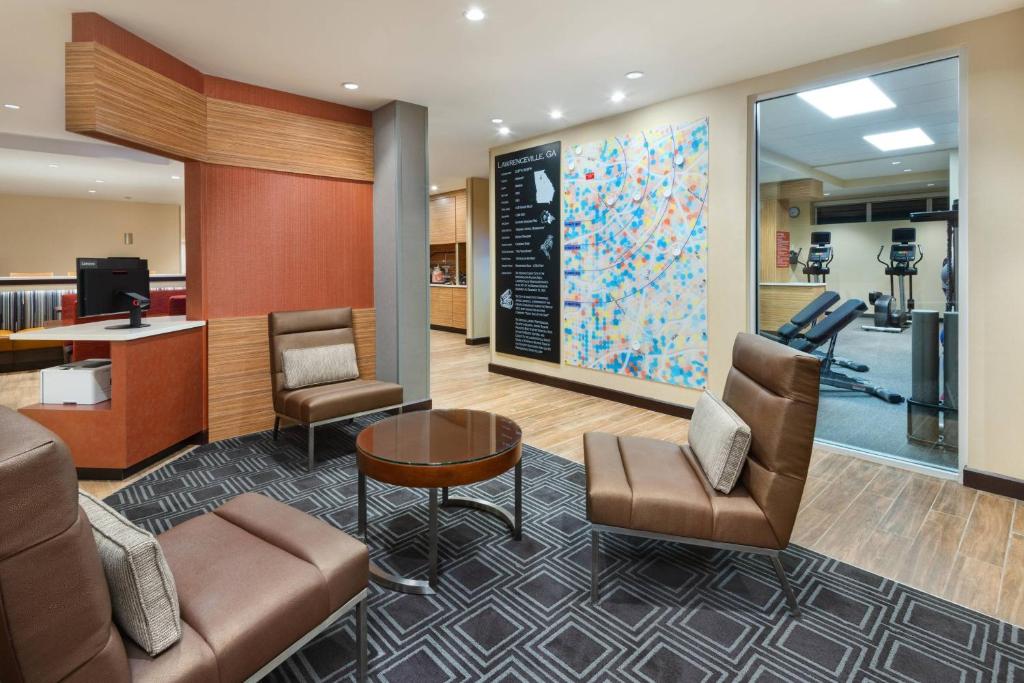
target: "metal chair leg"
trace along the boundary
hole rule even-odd
[[[599,533],[596,531],[591,531],[591,548],[592,552],[591,573],[591,588],[590,593],[591,603],[596,605],[598,601],[598,590],[600,567],[600,560],[599,551],[600,547],[599,538]]]
[[[356,618],[356,634],[357,660],[357,680],[364,683],[367,679],[368,659],[367,618],[367,597],[362,600],[357,607]]]
[[[276,442],[278,439],[280,423],[280,416],[275,416],[273,431],[273,440]]]
[[[799,617],[800,611],[795,594],[792,589],[778,554],[769,556],[781,584],[789,606],[794,616]]]
[[[308,428],[308,471],[312,472],[315,465],[315,460],[314,455],[315,451],[314,426],[310,425]]]

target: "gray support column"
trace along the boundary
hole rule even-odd
[[[402,384],[406,403],[430,398],[429,376],[428,201],[427,137],[427,108],[395,100],[373,112],[375,178],[374,183],[374,297],[376,312],[376,365],[378,379]]]

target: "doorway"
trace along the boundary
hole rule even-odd
[[[953,57],[764,100],[757,103],[757,230],[756,320],[759,333],[821,357],[823,370],[816,437],[822,443],[946,472],[958,471],[959,318],[961,298],[958,286],[959,240],[959,59]]]

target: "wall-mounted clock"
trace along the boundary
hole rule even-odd
[[[788,209],[788,211],[790,218],[796,218],[800,215],[800,211],[799,207],[793,206]]]

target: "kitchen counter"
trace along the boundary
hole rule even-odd
[[[455,288],[465,289],[469,285],[447,284],[440,284],[430,283],[431,288],[432,287]]]

